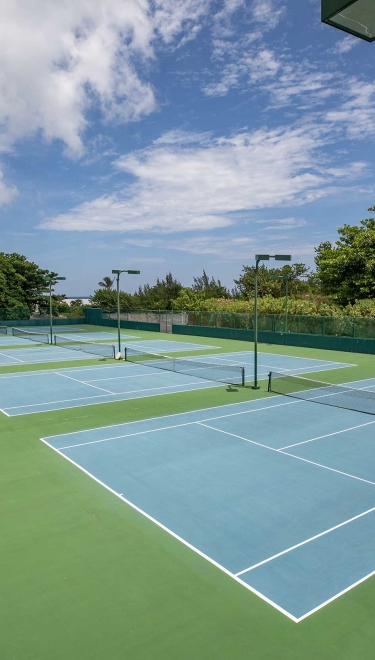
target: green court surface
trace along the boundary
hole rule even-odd
[[[110,660],[179,659],[242,660],[247,657],[262,660],[348,660],[373,658],[375,602],[375,577],[370,578],[300,623],[292,621],[140,514],[49,448],[39,439],[83,430],[265,398],[269,396],[263,379],[260,390],[222,386],[137,399],[44,412],[28,416],[7,417],[0,413],[0,507],[1,523],[0,546],[0,616],[1,620],[0,657],[5,660]],[[375,378],[375,356],[266,345],[259,347],[264,353],[355,365],[310,375],[332,383],[343,383]],[[142,340],[164,340],[209,345],[214,348],[181,353],[182,357],[249,351],[253,345],[243,342],[128,331]],[[60,362],[43,364],[0,366],[0,374],[47,370],[62,366]],[[87,367],[87,359],[63,362],[64,368]],[[83,326],[86,332],[102,331],[103,327]],[[92,365],[103,365],[94,358]]]

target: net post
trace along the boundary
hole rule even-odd
[[[56,342],[56,333],[54,336],[54,341],[55,347],[57,345]]]
[[[272,391],[272,372],[269,372],[268,379],[268,387],[267,391],[270,392]]]
[[[243,367],[242,370],[242,387],[245,387],[245,367]]]
[[[127,347],[125,347],[124,352],[124,360],[127,361]]]

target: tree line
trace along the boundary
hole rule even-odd
[[[288,285],[291,301],[297,309],[305,306],[304,310],[295,313],[308,313],[306,305],[318,312],[329,314],[340,308],[351,314],[356,307],[364,315],[375,315],[375,219],[371,217],[360,221],[359,225],[344,225],[338,229],[338,239],[334,242],[322,242],[315,250],[315,272],[302,263],[269,268],[264,264],[260,265],[258,290],[261,303],[265,309],[280,309],[285,295],[285,276],[288,275]],[[163,280],[158,278],[154,285],[141,285],[134,294],[120,291],[120,307],[125,308],[197,310],[202,309],[231,309],[235,311],[250,311],[254,290],[255,266],[244,265],[231,290],[204,270],[202,274],[193,278],[192,286],[184,287],[169,271]],[[57,276],[57,273],[42,269],[23,255],[0,253],[0,308],[25,307],[31,314],[37,310],[41,313],[48,311],[49,301],[48,290],[43,279],[45,275]],[[107,275],[99,283],[90,300],[93,307],[114,308],[117,304],[117,294],[114,288],[114,280]],[[66,303],[64,295],[53,294],[54,314],[83,315],[82,301],[77,300],[71,307]],[[375,212],[375,205],[368,210]]]

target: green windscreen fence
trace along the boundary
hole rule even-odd
[[[359,339],[375,339],[375,318],[369,317],[352,317],[348,316],[334,317],[295,315],[275,314],[269,314],[259,313],[258,318],[258,330],[267,332],[326,336],[331,337],[345,337]],[[254,314],[248,313],[168,310],[126,309],[120,309],[120,321],[154,324],[159,324],[161,333],[170,331],[172,326],[188,326],[250,330],[254,330]],[[104,321],[117,322],[117,309],[105,309],[101,310],[91,310],[92,313],[101,313]],[[86,317],[90,311],[86,309],[85,311]],[[87,316],[86,321],[90,322]]]
[[[302,315],[288,315],[287,320],[284,314],[258,314],[258,331],[285,332],[297,334],[308,334],[328,336],[336,336],[356,338],[375,338],[375,318],[368,317],[351,317],[347,316],[339,317],[306,316]],[[244,314],[228,312],[189,312],[184,313],[186,317],[186,325],[205,327],[228,328],[250,330],[254,330],[254,314]]]

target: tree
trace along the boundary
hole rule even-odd
[[[315,261],[317,269],[317,277],[321,285],[322,292],[335,296],[338,302],[344,305],[362,299],[370,299],[375,298],[375,218],[369,218],[360,221],[359,227],[346,224],[338,230],[339,237],[334,245],[327,241],[320,244],[315,250],[316,254]],[[375,211],[375,207],[370,207],[368,211]]]
[[[221,284],[220,278],[216,281],[213,277],[209,278],[204,269],[202,276],[198,277],[193,277],[194,282],[191,288],[195,292],[202,292],[206,298],[229,298],[230,296],[229,290]]]
[[[177,298],[171,300],[171,304],[173,309],[178,310],[188,310],[193,311],[202,310],[206,309],[206,304],[210,299],[206,298],[202,291],[193,291],[192,288],[182,288]]]
[[[39,304],[43,304],[43,298],[48,288],[45,283],[43,277],[47,275],[57,276],[57,273],[51,272],[46,269],[42,269],[36,264],[27,260],[25,256],[15,253],[1,253],[0,254],[0,307],[27,306],[32,313]]]
[[[92,306],[96,308],[117,308],[117,292],[113,290],[103,289],[98,290],[94,291],[94,295],[90,297],[90,301]],[[120,292],[120,305],[121,309],[128,309],[133,307],[133,300],[131,295],[125,292]]]
[[[105,276],[102,281],[97,284],[105,290],[111,290],[115,280],[108,276]]]
[[[68,303],[66,303],[66,298],[65,294],[58,294],[52,293],[52,312],[53,316],[57,316],[65,313],[70,311],[70,307]],[[50,305],[50,300],[49,295],[43,295],[39,300],[38,306],[38,310],[39,314],[44,315],[49,315]]]
[[[177,298],[183,286],[174,278],[170,272],[166,274],[165,280],[157,279],[156,284],[152,287],[149,285],[140,286],[134,297],[134,306],[137,307],[149,309],[172,309],[172,299]]]
[[[312,285],[311,278],[310,269],[301,263],[291,265],[286,265],[280,268],[267,268],[265,264],[261,264],[258,271],[258,295],[261,298],[267,295],[277,298],[281,297],[285,295],[285,284],[282,279],[272,280],[271,276],[278,275],[276,276],[289,275],[289,280],[288,287],[290,294],[302,293],[309,290]],[[243,271],[238,280],[234,280],[236,286],[235,297],[249,298],[254,295],[255,266],[243,266]]]

